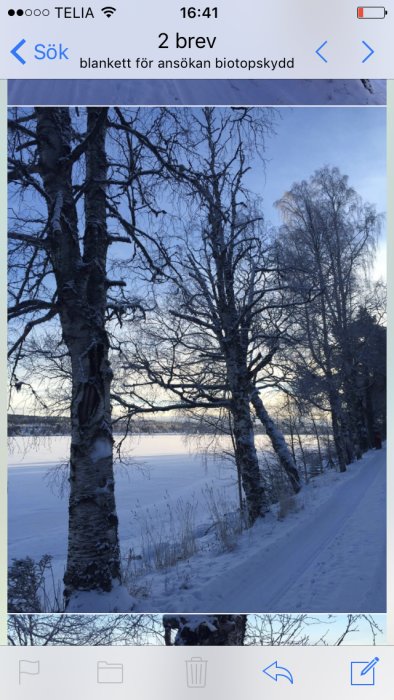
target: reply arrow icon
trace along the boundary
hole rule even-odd
[[[275,661],[264,669],[263,668],[263,673],[276,682],[278,681],[278,678],[282,677],[286,678],[292,685],[295,682],[291,673],[287,668],[279,666],[277,661]]]

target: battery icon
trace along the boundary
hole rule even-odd
[[[357,19],[384,19],[387,14],[385,7],[379,6],[358,6],[357,9]]]

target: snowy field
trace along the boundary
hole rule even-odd
[[[285,80],[222,79],[196,80],[180,79],[182,80],[64,80],[60,81],[48,80],[10,80],[8,87],[8,101],[10,105],[88,105],[92,104],[117,105],[386,105],[386,80],[369,80],[367,89],[360,80],[297,80],[293,79]]]
[[[312,480],[290,504],[283,520],[278,520],[277,507],[251,530],[237,537],[232,551],[220,552],[213,538],[208,495],[214,492],[225,510],[229,512],[236,507],[237,495],[234,473],[227,463],[204,458],[197,448],[191,449],[179,435],[142,436],[133,446],[133,461],[126,467],[117,467],[116,492],[122,550],[125,557],[131,552],[129,575],[139,572],[132,584],[137,612],[302,612],[384,612],[386,608],[386,545],[385,541],[386,523],[385,502],[386,450],[371,452],[341,475],[332,470]],[[60,498],[56,484],[47,474],[54,474],[58,463],[67,459],[68,438],[48,438],[34,448],[25,437],[13,440],[9,464],[9,559],[30,556],[37,560],[45,553],[53,556],[55,576],[61,579],[65,564],[67,540],[67,497]],[[161,544],[177,525],[180,512],[180,527],[191,521],[198,546],[197,553],[166,568],[148,571],[139,570],[142,547],[149,537],[162,537]],[[259,438],[263,449],[265,438]]]

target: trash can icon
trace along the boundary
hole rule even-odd
[[[206,686],[207,666],[207,662],[200,657],[192,657],[191,659],[186,661],[187,679],[187,687],[192,688],[203,688]]]

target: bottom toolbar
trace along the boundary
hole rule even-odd
[[[0,696],[5,698],[37,700],[55,695],[60,700],[87,697],[119,699],[134,697],[143,700],[159,697],[170,700],[187,698],[190,691],[200,698],[221,698],[238,700],[241,696],[252,700],[264,698],[310,700],[318,696],[320,700],[359,698],[362,694],[361,687],[370,686],[370,696],[379,699],[391,697],[394,647],[327,647],[323,645],[314,647],[175,647],[0,647]]]

